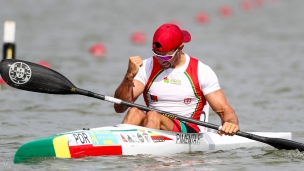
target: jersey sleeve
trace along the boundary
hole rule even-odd
[[[143,65],[140,67],[138,72],[134,79],[139,81],[143,83],[145,86],[151,73],[153,63],[152,65],[152,60],[153,62],[152,58],[147,58],[149,59],[143,60]]]
[[[220,89],[220,87],[218,79],[214,71],[208,66],[200,62],[198,64],[198,76],[201,88],[201,91],[202,89],[204,95],[208,95],[207,94],[215,91]]]

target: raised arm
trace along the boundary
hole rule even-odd
[[[213,111],[217,113],[221,119],[222,124],[222,128],[221,131],[217,132],[221,135],[224,134],[230,135],[234,135],[239,129],[238,120],[237,116],[232,108],[229,104],[222,90],[220,89],[206,95],[205,97]]]
[[[136,100],[143,91],[144,89],[144,85],[139,81],[133,79],[136,75],[139,69],[142,65],[143,63],[142,59],[138,56],[133,56],[129,58],[129,60],[128,69],[123,80],[116,90],[114,96],[114,97],[125,101],[132,102],[136,101]],[[125,112],[128,108],[127,106],[116,104],[114,104],[114,108],[117,113],[121,113]]]

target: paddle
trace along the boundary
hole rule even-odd
[[[184,121],[189,122],[206,127],[217,130],[218,130],[222,127],[214,124],[191,119],[186,117],[181,116],[167,112],[151,108],[141,105],[124,101],[113,97],[102,95],[89,91],[75,87],[68,79],[59,73],[53,70],[37,64],[25,61],[14,59],[5,59],[0,62],[0,70],[2,77],[6,83],[12,87],[19,89],[24,90],[43,93],[54,94],[77,94],[92,97],[114,103],[128,106],[129,107],[136,107],[140,109],[145,111],[149,111],[154,110],[170,118],[175,118]],[[238,131],[236,135],[257,141],[270,145],[278,149],[284,149],[288,150],[297,149],[300,151],[304,151],[304,144],[286,139],[265,137],[256,135],[249,133]]]

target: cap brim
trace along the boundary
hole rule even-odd
[[[181,30],[183,35],[183,43],[187,43],[191,41],[191,36],[189,32],[185,30]]]

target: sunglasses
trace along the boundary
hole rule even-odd
[[[172,55],[161,55],[157,54],[152,48],[152,51],[154,55],[155,56],[159,59],[161,59],[163,61],[168,61],[172,59],[175,55],[179,48],[177,48]]]

